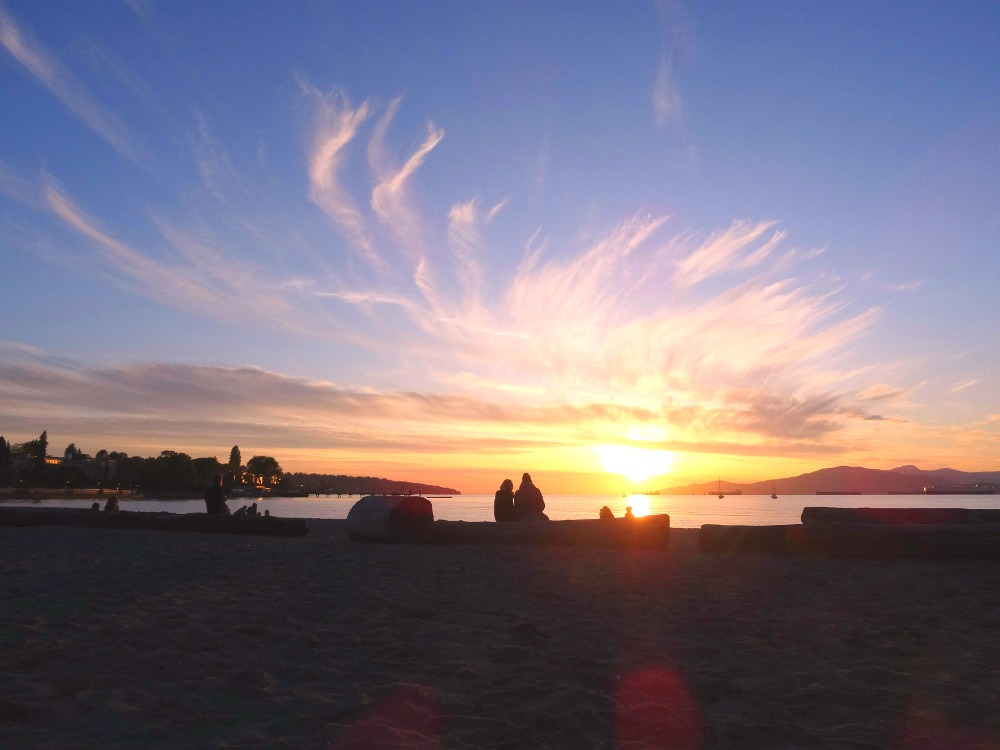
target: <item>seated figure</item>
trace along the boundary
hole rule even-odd
[[[497,522],[517,521],[518,517],[514,505],[515,493],[514,495],[512,479],[505,479],[495,494],[494,507],[494,517]]]
[[[520,487],[514,494],[514,506],[518,519],[522,521],[533,520],[549,520],[544,512],[545,504],[541,491],[533,483],[529,473],[524,473]]]
[[[230,515],[230,510],[226,502],[226,497],[223,490],[223,482],[221,474],[216,474],[211,485],[206,489],[205,494],[206,512],[209,514],[219,514]]]

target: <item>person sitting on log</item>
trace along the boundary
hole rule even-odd
[[[105,505],[104,510],[106,512],[115,512],[120,510],[119,503],[117,495],[112,494],[108,498]]]
[[[541,491],[533,483],[529,473],[523,473],[521,485],[514,494],[514,506],[519,520],[549,520],[544,512],[545,504]]]
[[[624,518],[632,521],[635,517],[631,506],[627,506],[625,511]]]
[[[494,517],[497,522],[517,521],[518,517],[514,505],[514,500],[515,496],[513,488],[513,482],[509,479],[504,479],[500,487],[495,493],[494,508]]]
[[[223,479],[221,474],[215,474],[212,482],[206,490],[205,493],[206,513],[210,514],[231,515],[230,510],[226,502],[226,497],[223,490]]]
[[[599,514],[599,518],[603,520],[609,520],[614,518],[614,514],[608,506],[603,506],[600,510]]]

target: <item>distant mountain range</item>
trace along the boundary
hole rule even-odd
[[[1000,493],[1000,471],[984,472],[964,472],[948,468],[933,470],[922,470],[915,466],[907,465],[888,470],[882,470],[845,466],[827,468],[797,476],[749,483],[720,482],[723,494],[771,494],[773,485],[776,494],[814,494],[818,492],[876,494],[900,493],[919,494],[927,487],[939,489],[961,489],[981,485],[994,486]],[[715,494],[719,486],[719,481],[660,489],[659,494]]]

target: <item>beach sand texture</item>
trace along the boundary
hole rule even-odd
[[[697,530],[673,529],[668,551],[486,545],[380,545],[349,542],[340,521],[310,521],[308,538],[281,538],[66,527],[0,528],[0,748],[983,748],[1000,746],[1000,568],[995,561],[817,559],[772,555],[709,555],[698,552]]]

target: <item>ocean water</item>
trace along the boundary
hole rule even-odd
[[[626,505],[632,506],[636,514],[668,513],[674,528],[697,528],[706,523],[752,525],[799,524],[802,510],[805,506],[848,507],[931,507],[986,508],[1000,507],[1000,495],[916,495],[786,495],[773,499],[767,495],[728,495],[721,499],[713,495],[549,495],[545,497],[547,515],[553,520],[597,518],[601,507],[607,505],[617,517],[623,515]],[[233,511],[254,501],[262,513],[266,508],[273,516],[344,519],[358,498],[314,495],[303,498],[230,498],[228,504]],[[437,520],[492,521],[493,495],[473,494],[448,497],[430,497]],[[183,513],[204,512],[204,502],[200,500],[121,499],[119,504],[123,510]],[[0,505],[24,507],[63,507],[88,508],[95,498],[33,498],[26,500],[1,500]]]

